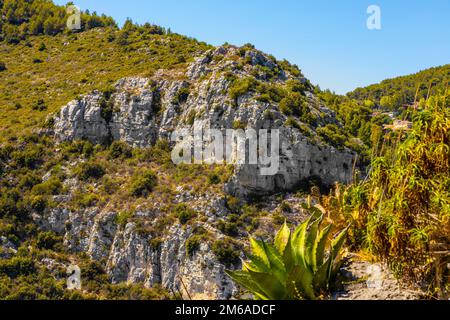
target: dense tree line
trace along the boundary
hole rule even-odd
[[[359,88],[347,94],[350,99],[355,99],[360,101],[371,100],[376,106],[385,110],[396,111],[407,106],[413,105],[415,101],[418,102],[438,93],[443,91],[449,85],[450,79],[450,64],[439,67],[431,68],[411,75],[399,77],[392,79],[385,80],[378,84],[371,85],[364,88]]]
[[[58,6],[49,0],[0,0],[0,39],[12,44],[17,43],[31,35],[55,35],[66,30],[66,23],[69,16],[65,6]],[[98,27],[104,27],[109,26],[116,27],[116,23],[113,18],[103,15],[99,15],[95,12],[91,14],[87,11],[81,13],[81,30],[87,30]]]

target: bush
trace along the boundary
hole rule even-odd
[[[56,195],[60,194],[63,186],[62,185],[61,181],[56,177],[51,177],[50,179],[42,183],[38,184],[33,187],[32,186],[31,193],[34,195]]]
[[[11,278],[15,278],[19,276],[26,276],[31,274],[35,272],[35,264],[30,258],[26,257],[14,257],[8,260],[0,260],[0,275],[5,275]]]
[[[114,141],[109,148],[109,153],[108,157],[111,159],[116,159],[121,158],[123,159],[132,157],[132,149],[129,145],[124,142],[120,141]]]
[[[231,99],[235,102],[237,102],[237,99],[251,91],[256,89],[258,83],[255,79],[251,77],[247,77],[247,78],[236,79],[232,84],[229,89],[229,94]]]
[[[183,225],[187,224],[195,215],[195,212],[191,209],[186,206],[188,205],[183,204],[179,204],[175,206],[174,211],[179,220],[179,222]]]
[[[38,234],[38,236],[36,242],[37,247],[40,249],[55,250],[58,244],[59,245],[60,248],[62,244],[62,237],[55,234],[56,233],[50,232],[42,232]]]
[[[177,104],[181,104],[187,101],[188,98],[190,94],[190,92],[189,88],[183,87],[177,92],[172,102],[172,103]]]
[[[23,190],[29,190],[34,187],[34,186],[39,184],[42,183],[42,179],[36,174],[28,172],[28,173],[21,177],[20,181],[19,182],[18,187]]]
[[[86,181],[90,179],[99,179],[105,175],[105,171],[104,167],[100,164],[92,162],[85,162],[80,165],[76,170],[76,175],[77,175],[79,179]]]
[[[218,173],[217,172],[213,172],[208,175],[208,184],[211,185],[215,185],[221,183],[221,179]]]
[[[186,253],[189,257],[194,255],[196,251],[200,248],[201,243],[204,238],[200,235],[194,235],[187,239],[185,244],[186,248]]]
[[[45,197],[41,196],[35,196],[31,199],[31,203],[30,204],[32,209],[36,210],[37,212],[41,213],[46,209],[47,205],[47,201]]]
[[[44,42],[41,42],[38,48],[39,51],[45,51],[46,50],[46,46]]]
[[[128,211],[123,211],[125,212],[120,212],[116,217],[116,223],[120,226],[126,226],[127,223],[132,219],[134,215],[133,213]]]
[[[133,181],[131,187],[131,194],[134,196],[138,197],[142,196],[146,196],[153,191],[154,188],[157,184],[157,177],[155,173],[151,170],[144,171],[146,172],[136,174],[133,179]]]
[[[223,264],[230,267],[236,265],[239,261],[239,248],[234,241],[227,238],[222,240],[218,240],[213,243],[212,248],[213,252],[218,260]]]
[[[46,105],[44,100],[42,99],[38,99],[38,101],[34,104],[36,105],[33,105],[32,109],[38,111],[45,111],[47,109],[47,105]]]
[[[0,61],[0,72],[7,70],[5,63]]]

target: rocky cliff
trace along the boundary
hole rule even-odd
[[[199,58],[188,67],[185,74],[172,74],[162,71],[150,79],[144,78],[128,78],[118,81],[112,93],[104,93],[96,91],[70,103],[62,109],[56,120],[55,129],[56,138],[61,141],[86,139],[94,143],[106,143],[117,140],[124,141],[135,147],[145,147],[153,144],[159,139],[170,139],[170,132],[184,128],[192,129],[194,121],[204,128],[212,128],[221,130],[241,128],[264,129],[281,129],[280,143],[281,147],[280,166],[277,175],[263,176],[259,174],[259,166],[246,164],[237,166],[234,177],[227,188],[229,193],[240,196],[259,196],[292,189],[301,182],[314,176],[320,178],[324,184],[330,185],[336,182],[349,182],[352,176],[352,169],[354,154],[346,149],[338,149],[319,139],[315,131],[316,127],[331,124],[338,124],[332,111],[325,107],[311,92],[303,77],[296,77],[283,70],[273,58],[253,49],[242,53],[238,47],[220,47]],[[313,124],[304,123],[296,116],[289,117],[280,110],[279,102],[262,99],[261,92],[254,91],[249,85],[248,91],[236,97],[230,97],[230,88],[236,80],[248,78],[268,87],[267,92],[273,87],[285,85],[293,80],[306,85],[303,93],[308,112],[315,116]],[[287,121],[294,119],[300,127],[286,125]],[[267,79],[267,73],[271,74],[271,79]],[[240,60],[247,62],[244,67]]]
[[[301,74],[282,66],[274,59],[252,48],[240,48],[225,46],[208,52],[186,68],[185,72],[159,71],[151,78],[132,77],[119,80],[114,88],[103,92],[95,91],[67,104],[56,117],[53,132],[58,141],[88,140],[95,144],[108,144],[114,141],[122,141],[134,147],[143,148],[154,145],[158,140],[169,140],[172,131],[186,128],[192,132],[194,123],[221,130],[231,129],[279,129],[281,149],[279,171],[274,175],[264,176],[260,174],[260,165],[239,164],[235,166],[234,174],[224,187],[226,193],[244,200],[256,196],[264,196],[293,189],[304,181],[316,177],[328,186],[336,182],[350,182],[354,154],[343,146],[332,146],[315,132],[317,128],[330,124],[339,125],[334,116],[314,95],[308,82]],[[132,221],[120,226],[117,221],[118,211],[95,208],[76,210],[65,208],[64,201],[55,209],[34,217],[41,227],[64,236],[64,244],[71,252],[85,252],[93,259],[104,262],[112,283],[139,282],[151,286],[159,284],[174,292],[189,293],[192,297],[227,299],[237,293],[237,289],[224,272],[226,266],[212,253],[211,244],[201,243],[193,255],[187,254],[186,243],[200,225],[213,239],[220,239],[224,236],[214,223],[232,213],[222,197],[214,194],[201,195],[181,193],[176,201],[193,207],[204,218],[193,226],[172,225],[158,238],[140,232],[139,225]],[[289,97],[292,84],[296,85],[298,95],[303,103],[303,113],[283,111],[282,96]],[[135,210],[134,215],[149,226],[166,213],[156,209],[152,211]],[[239,263],[227,267],[237,268]]]

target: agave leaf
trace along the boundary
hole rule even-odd
[[[330,279],[334,278],[336,274],[339,269],[339,267],[333,267],[336,265],[335,261],[339,254],[342,246],[344,243],[346,239],[348,228],[346,228],[332,241],[331,248],[330,257],[331,259],[329,267],[328,278]]]
[[[317,238],[313,247],[312,254],[312,262],[313,270],[316,271],[322,266],[325,253],[325,248],[328,237],[331,231],[332,225],[333,224],[330,224],[320,231],[318,238]]]
[[[298,297],[299,293],[303,297],[309,299],[316,299],[316,297],[313,288],[313,275],[309,269],[304,266],[295,266],[292,270],[288,277],[287,284],[288,289],[291,297]]]
[[[247,264],[250,268],[248,269],[255,272],[269,272],[270,269],[264,261],[259,257],[254,255],[250,255],[249,258],[250,261],[247,262]]]
[[[287,225],[286,220],[284,224],[277,234],[274,241],[275,246],[278,250],[281,255],[283,255],[291,234],[289,227]]]
[[[262,300],[267,300],[269,299],[261,289],[259,285],[255,282],[250,273],[251,272],[241,271],[235,271],[225,270],[226,274],[229,276],[237,283],[248,290],[257,297]]]
[[[328,257],[326,261],[321,265],[319,267],[314,276],[313,284],[316,291],[317,292],[319,292],[328,289],[328,287],[330,276],[331,257]]]
[[[254,283],[258,284],[259,290],[256,292],[262,292],[262,295],[268,298],[268,300],[285,300],[288,298],[287,291],[284,285],[275,277],[270,274],[264,273],[257,273],[250,271],[248,271]]]
[[[283,262],[286,268],[287,273],[289,273],[291,271],[295,264],[295,259],[292,244],[292,235],[290,235],[289,239],[284,251],[283,258]]]
[[[286,272],[286,268],[283,261],[281,256],[278,251],[274,246],[269,244],[265,244],[266,248],[267,256],[268,256],[271,267],[271,271],[270,273],[274,275],[281,283],[286,283],[287,274]]]
[[[269,268],[270,268],[270,264],[266,251],[265,246],[263,241],[259,241],[251,237],[250,238],[250,243],[252,254],[257,257],[260,258],[263,263]]]
[[[331,246],[331,252],[332,260],[334,260],[338,255],[346,239],[348,228],[346,228],[334,239],[333,240]]]
[[[307,231],[305,246],[305,260],[312,270],[313,270],[313,249],[316,242],[316,239],[318,234],[319,226],[323,218],[323,216],[321,216],[313,222]]]
[[[311,219],[309,218],[296,229],[293,235],[292,244],[293,253],[295,265],[304,265],[305,263],[305,249],[306,235],[306,231]]]

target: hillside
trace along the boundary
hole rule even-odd
[[[309,272],[328,275],[323,286],[314,285],[317,294],[311,294],[313,284],[288,285],[295,298],[345,296],[338,287],[354,288],[365,281],[363,273],[352,284],[330,276],[350,269],[359,274],[363,265],[389,262],[389,289],[384,296],[398,298],[434,297],[445,292],[446,272],[434,268],[446,262],[447,256],[436,262],[434,252],[448,247],[449,198],[448,190],[448,66],[430,69],[416,75],[393,79],[341,96],[313,87],[297,66],[256,49],[250,44],[239,47],[228,44],[216,47],[150,24],[136,25],[130,19],[120,29],[111,17],[83,12],[81,31],[74,33],[64,30],[65,8],[46,0],[22,1],[0,0],[0,243],[0,299],[240,299],[247,295],[227,274],[228,270],[264,270],[256,293],[274,277],[287,283],[289,266],[280,266],[280,247],[287,229],[303,225],[292,239],[309,247],[291,254],[303,264],[313,262],[311,241],[322,241],[314,247],[331,246],[330,253],[322,255],[323,265],[311,267]],[[280,147],[276,174],[264,175],[261,170],[272,164],[243,162],[191,164],[192,156],[181,153],[186,163],[174,164],[174,153],[186,144],[192,149],[192,141],[171,139],[175,131],[191,137],[197,124],[220,131],[248,129],[278,131]],[[413,120],[414,130],[395,133],[384,128],[395,119],[384,112],[394,110],[395,117]],[[67,267],[75,264],[81,268],[82,291],[66,289]],[[409,104],[417,86],[422,102],[415,108],[398,109],[405,103]],[[258,252],[253,264],[243,263],[250,251]],[[407,263],[412,250],[418,253],[410,268]],[[268,245],[281,226],[273,246]],[[420,161],[426,171],[413,166]],[[257,155],[267,146],[257,146]],[[410,280],[412,285],[391,275]]]
[[[378,107],[388,111],[395,111],[402,110],[407,106],[413,105],[415,101],[418,103],[422,100],[445,91],[448,87],[450,83],[450,64],[438,67],[430,68],[411,75],[403,76],[385,80],[378,84],[374,84],[363,88],[358,88],[346,95],[351,99],[355,99],[361,101],[370,100]]]

